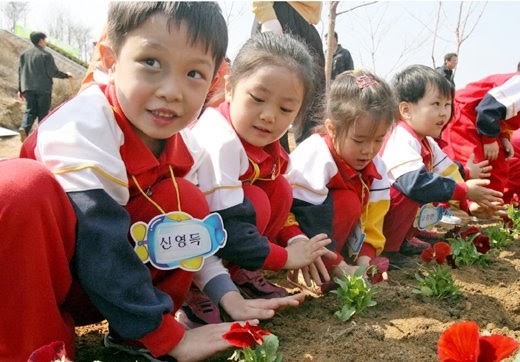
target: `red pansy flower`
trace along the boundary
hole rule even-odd
[[[479,336],[479,326],[474,322],[469,321],[455,323],[440,335],[437,352],[440,362],[497,362],[509,356],[519,347],[519,343],[509,337],[497,335],[487,336]]]
[[[224,334],[223,337],[227,342],[236,347],[242,348],[247,347],[253,347],[255,344],[262,345],[263,341],[263,336],[271,333],[257,326],[252,326],[247,321],[243,327],[240,323],[233,323],[230,328],[229,331]]]
[[[465,238],[472,235],[481,233],[479,228],[475,226],[472,226],[459,233],[462,238]]]
[[[473,243],[476,247],[477,251],[481,253],[481,254],[485,254],[489,251],[491,247],[490,244],[490,240],[489,236],[480,234],[475,237],[472,241]]]
[[[446,242],[436,242],[433,246],[423,250],[421,254],[421,258],[426,264],[434,260],[439,264],[443,264],[446,260],[446,259],[451,253],[451,246]]]
[[[445,242],[436,242],[433,247],[435,252],[435,258],[438,264],[443,264],[446,260],[447,256],[451,254],[451,247],[449,243]]]
[[[500,361],[510,356],[519,348],[520,344],[513,339],[512,338],[500,335],[492,335],[490,336],[481,336],[479,340],[480,342],[480,349],[479,362]]]
[[[368,270],[368,274],[370,278],[371,283],[373,284],[381,282],[383,279],[383,273],[388,271],[389,265],[389,259],[385,257],[375,257],[370,260],[370,266]]]
[[[56,341],[41,347],[34,351],[29,357],[28,362],[43,362],[66,361],[70,361],[66,357],[66,353],[65,346],[64,342],[60,341]]]

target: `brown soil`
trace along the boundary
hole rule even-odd
[[[336,294],[329,294],[317,298],[308,296],[301,306],[280,311],[273,319],[262,322],[261,326],[279,337],[280,351],[284,356],[284,361],[317,361],[324,362],[357,361],[361,362],[372,361],[436,361],[437,342],[441,333],[455,321],[473,320],[481,327],[481,333],[503,334],[520,340],[520,244],[518,241],[493,257],[489,267],[474,266],[453,270],[453,275],[463,294],[459,300],[446,301],[422,297],[412,292],[417,284],[415,277],[420,260],[417,256],[412,263],[400,270],[390,271],[390,281],[377,284],[376,306],[368,309],[364,315],[355,315],[350,321],[342,322],[333,315],[339,306]],[[107,361],[146,361],[105,349],[102,345],[102,336],[108,326],[104,323],[77,329],[78,341],[77,362]],[[267,273],[268,277],[292,292],[296,291],[286,282],[284,273]],[[232,352],[226,351],[207,361],[226,361]],[[486,228],[485,222],[471,223]],[[446,225],[437,230],[442,232],[447,230]],[[505,361],[514,361],[513,356]]]

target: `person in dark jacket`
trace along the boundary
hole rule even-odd
[[[454,76],[454,70],[457,66],[458,62],[458,55],[455,53],[447,53],[444,57],[444,64],[441,66],[436,68],[435,70],[446,78],[455,89]]]
[[[354,69],[354,63],[351,55],[349,51],[341,46],[338,42],[338,36],[336,32],[334,32],[333,47],[334,51],[333,56],[333,61],[332,68],[331,79],[335,79],[337,75],[341,74],[345,71],[352,70]],[[327,38],[327,35],[324,37]]]
[[[36,118],[40,121],[48,114],[51,106],[52,87],[53,83],[52,78],[61,78],[63,79],[72,78],[71,74],[67,72],[63,72],[58,69],[51,54],[45,50],[47,43],[47,36],[41,32],[31,32],[30,39],[34,46],[21,54],[19,61],[19,73],[18,94],[21,99],[25,99],[26,105],[26,110],[23,117],[22,123],[19,129],[21,139],[23,142],[29,133]]]

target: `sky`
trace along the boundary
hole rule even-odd
[[[374,4],[366,5],[339,15],[336,20],[336,29],[340,44],[351,52],[356,68],[366,68],[388,80],[397,72],[412,64],[422,64],[433,66],[432,53],[437,67],[443,64],[444,53],[456,52],[455,29],[461,1],[442,1],[437,37],[433,36],[439,5],[439,1],[379,1]],[[455,75],[456,89],[464,87],[467,83],[478,80],[490,74],[514,72],[520,59],[520,25],[520,1],[463,1],[463,15],[469,14],[465,35],[476,24],[475,28],[459,48],[459,62]],[[98,38],[106,18],[107,2],[99,0],[80,1],[41,0],[30,2],[31,10],[26,23],[34,29],[39,28],[43,31],[56,11],[62,11],[76,21],[91,28],[94,38]],[[232,59],[249,36],[254,17],[251,11],[251,1],[224,1],[220,3],[229,26],[229,39],[228,56]],[[323,39],[328,25],[328,13],[329,1],[323,3],[322,20],[316,27]],[[350,1],[341,1],[337,12],[345,11],[368,2]]]

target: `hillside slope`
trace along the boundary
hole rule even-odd
[[[33,46],[30,42],[4,30],[0,30],[0,64],[0,126],[14,130],[19,127],[25,107],[24,102],[19,99],[17,95],[18,85],[18,63],[19,55],[26,49]],[[81,81],[86,71],[86,69],[57,53],[52,51],[56,64],[61,71],[67,71],[73,73],[73,79],[69,80],[55,79],[54,83],[52,108],[64,101],[77,92]]]

